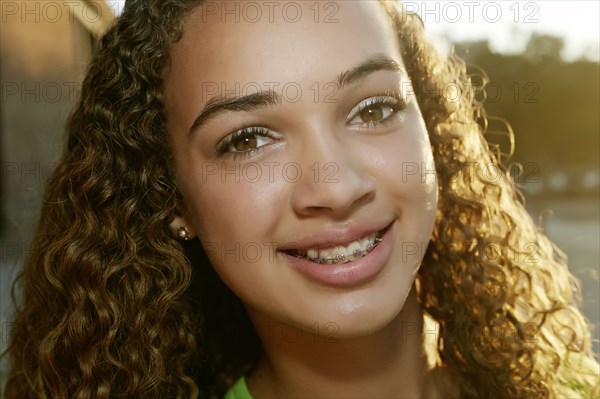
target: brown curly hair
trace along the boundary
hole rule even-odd
[[[240,301],[214,273],[199,242],[179,243],[170,236],[168,226],[182,197],[173,179],[173,162],[165,129],[164,72],[170,61],[170,48],[181,36],[185,16],[203,0],[129,0],[120,18],[102,40],[83,83],[81,97],[68,122],[66,150],[47,185],[33,251],[16,283],[20,296],[9,349],[11,369],[6,389],[6,398],[172,398],[221,397],[230,385],[253,367],[260,352],[260,341]],[[439,364],[451,370],[464,398],[549,398],[572,394],[592,396],[598,393],[598,365],[591,354],[589,328],[576,305],[577,283],[566,267],[566,258],[530,220],[515,184],[501,163],[499,152],[485,140],[487,114],[475,99],[465,65],[457,56],[442,57],[424,40],[422,23],[416,15],[402,13],[392,2],[380,1],[396,25],[403,55],[430,137],[438,175],[440,198],[435,229],[416,282],[423,311],[440,325],[440,333],[435,350]],[[472,165],[494,165],[501,173],[491,180]],[[442,95],[451,86],[460,96]]]

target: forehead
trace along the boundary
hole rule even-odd
[[[348,1],[247,2],[243,1],[209,1],[193,10],[184,21],[182,38],[172,47],[171,64],[166,76],[166,107],[168,129],[174,131],[188,129],[197,114],[215,94],[222,96],[247,94],[271,88],[275,90],[291,90],[290,98],[299,99],[297,106],[308,106],[336,81],[339,74],[362,63],[367,59],[376,55],[386,55],[402,65],[398,41],[390,19],[378,0],[354,0]],[[251,13],[251,8],[243,8],[247,3],[262,11]]]
[[[315,80],[323,77],[331,79],[330,73],[354,65],[370,55],[384,53],[397,56],[397,41],[389,20],[378,1],[370,0],[314,2],[310,1],[280,2],[209,1],[196,8],[185,20],[182,38],[172,48],[172,71],[170,78],[178,80],[201,74],[203,79],[210,81],[266,82],[273,81],[297,81],[305,78],[309,73]]]

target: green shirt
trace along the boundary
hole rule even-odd
[[[588,392],[593,392],[592,385],[583,385],[574,380],[568,382],[561,379],[560,392],[561,397],[572,397],[574,398],[587,397],[591,394]],[[228,389],[223,398],[224,399],[253,399],[248,390],[245,379],[245,376],[242,376]],[[600,399],[600,391],[595,398]],[[593,377],[594,381],[598,376]]]
[[[244,375],[236,381],[234,385],[230,387],[226,393],[223,399],[253,399],[251,395],[248,390]]]

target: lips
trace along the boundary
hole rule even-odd
[[[336,262],[326,265],[321,264],[307,258],[292,255],[288,252],[303,250],[308,254],[308,250],[316,248],[326,250],[331,248],[333,244],[317,241],[317,245],[296,246],[296,248],[278,248],[278,254],[283,262],[304,278],[318,284],[338,288],[350,288],[369,283],[383,270],[388,263],[394,247],[395,223],[392,222],[382,229],[383,222],[373,229],[363,227],[359,228],[355,226],[350,230],[343,231],[341,235],[337,235],[338,239],[334,244],[342,244],[349,249],[351,243],[374,234],[378,235],[383,232],[379,242],[372,249],[362,256],[351,261],[344,259],[344,263]],[[320,236],[332,237],[332,230],[320,233]],[[355,239],[347,241],[348,236]],[[311,240],[316,236],[310,236]],[[303,243],[307,243],[305,238]]]

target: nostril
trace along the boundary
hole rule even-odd
[[[375,196],[375,190],[371,190],[373,191],[369,191],[362,196],[357,199],[354,204],[355,206],[358,205],[363,205],[373,200]]]

